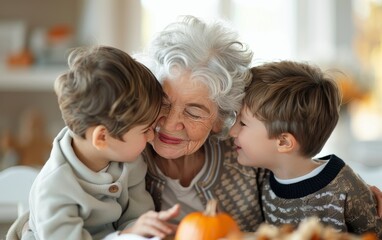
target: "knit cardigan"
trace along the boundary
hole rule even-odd
[[[198,194],[201,201],[205,206],[209,199],[214,199],[218,200],[220,210],[230,214],[238,223],[242,231],[255,231],[259,225],[263,220],[260,203],[259,187],[262,183],[264,175],[264,170],[240,165],[237,161],[237,152],[232,140],[220,141],[209,138],[204,145],[205,153],[205,161],[207,161],[207,170],[197,183],[193,186]],[[162,194],[165,184],[165,180],[160,178],[155,165],[154,152],[151,147],[146,150],[144,158],[148,165],[148,173],[146,176],[147,189],[153,197],[156,210],[161,210],[161,204]]]

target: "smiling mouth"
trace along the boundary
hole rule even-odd
[[[236,144],[235,143],[236,148],[236,152],[237,151],[241,150],[241,147]]]
[[[235,141],[234,145],[236,146],[236,151],[239,151],[241,148],[238,144],[237,145]]]
[[[182,141],[182,139],[176,138],[171,137],[164,134],[159,133],[158,135],[158,139],[162,142],[168,144],[180,144]]]

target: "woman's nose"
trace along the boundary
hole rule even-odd
[[[159,121],[158,124],[163,128],[170,131],[178,131],[183,129],[184,127],[184,121],[183,117],[182,112],[178,111],[175,109],[171,109],[171,110],[164,113],[159,117]]]

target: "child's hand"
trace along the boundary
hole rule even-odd
[[[371,186],[369,185],[370,190],[372,191],[377,202],[377,208],[379,216],[382,217],[382,192],[375,186]]]
[[[173,224],[166,222],[175,217],[179,214],[180,206],[177,204],[171,208],[165,211],[156,212],[154,211],[150,211],[140,216],[136,222],[133,226],[120,232],[120,234],[129,233],[137,234],[142,236],[149,237],[156,236],[160,238],[164,238],[168,235],[175,233],[177,226]]]

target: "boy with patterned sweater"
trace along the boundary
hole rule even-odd
[[[261,200],[266,222],[276,225],[291,224],[295,226],[304,219],[313,216],[318,217],[322,222],[339,230],[360,234],[368,232],[373,232],[382,240],[382,221],[376,210],[376,202],[367,184],[342,160],[333,154],[317,159],[313,159],[321,150],[338,122],[341,100],[338,88],[334,80],[328,77],[318,68],[307,64],[288,61],[280,61],[252,68],[253,78],[251,85],[247,87],[242,109],[237,122],[230,131],[230,135],[234,137],[238,153],[238,160],[242,165],[266,168],[270,170],[263,186]]]

